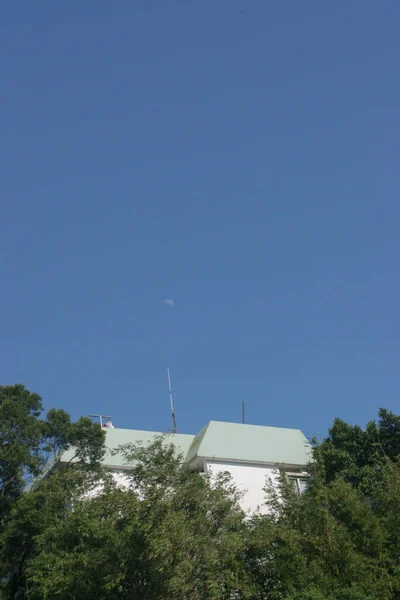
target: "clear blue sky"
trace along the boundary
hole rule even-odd
[[[100,411],[112,414],[117,426],[161,430],[171,427],[165,368],[171,368],[179,431],[196,432],[209,420],[241,420],[241,402],[245,399],[248,422],[300,428],[308,435],[324,434],[335,416],[362,424],[375,417],[379,405],[398,411],[400,384],[399,318],[400,132],[400,3],[396,0],[347,2],[247,0],[97,0],[60,2],[23,0],[2,3],[0,23],[0,127],[1,215],[0,258],[1,303],[0,379],[2,384],[20,382],[43,395],[46,407],[64,407],[74,417]],[[174,307],[163,304],[166,298],[174,299]]]

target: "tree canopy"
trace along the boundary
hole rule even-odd
[[[10,386],[0,386],[0,583],[6,598],[23,597],[25,586],[27,582],[25,570],[33,552],[35,537],[54,519],[63,518],[68,511],[71,490],[87,484],[96,476],[104,450],[104,434],[99,425],[86,418],[81,418],[73,424],[68,414],[63,410],[52,409],[42,419],[43,408],[42,399],[38,394],[32,393],[20,384]],[[75,463],[62,473],[56,468],[62,452],[72,446],[75,450]],[[36,482],[31,491],[23,493],[29,483],[36,478]]]
[[[72,598],[167,600],[392,600],[400,598],[400,467],[399,460],[400,418],[381,408],[377,419],[363,428],[335,420],[326,439],[315,445],[308,490],[299,497],[283,474],[278,488],[267,481],[265,491],[269,513],[246,516],[240,508],[240,495],[226,473],[215,479],[190,469],[163,437],[146,446],[126,446],[122,449],[131,468],[125,473],[130,486],[120,487],[107,471],[101,469],[102,433],[99,427],[85,421],[71,424],[67,413],[50,413],[47,419],[39,421],[40,402],[22,387],[15,394],[25,408],[21,415],[29,428],[38,420],[43,434],[14,438],[16,444],[25,440],[26,448],[18,453],[19,490],[8,497],[9,506],[1,535],[0,561],[3,598],[47,599]],[[57,457],[60,449],[73,445],[78,459],[67,469],[53,469],[26,493],[20,493],[26,472],[38,473],[43,451]],[[29,410],[36,412],[31,421]]]

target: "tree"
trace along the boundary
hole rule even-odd
[[[104,449],[105,435],[98,424],[93,424],[90,419],[82,418],[73,424],[68,414],[62,410],[51,409],[44,420],[40,418],[43,409],[41,397],[19,384],[12,386],[0,386],[0,587],[7,598],[19,597],[23,592],[26,582],[25,570],[34,549],[34,538],[50,523],[65,513],[70,501],[72,490],[87,485],[96,474]],[[75,448],[76,462],[62,471],[57,468],[62,452],[71,446]],[[33,477],[33,486],[31,492],[23,493],[24,488]]]
[[[110,599],[115,598],[168,599],[183,600],[253,598],[254,586],[248,575],[244,559],[246,540],[243,514],[237,502],[237,493],[224,475],[212,483],[208,477],[192,470],[175,453],[175,449],[159,439],[147,447],[131,446],[124,449],[127,460],[135,465],[126,474],[132,486],[122,491],[109,481],[101,494],[92,499],[82,498],[76,500],[73,512],[41,535],[37,541],[37,552],[29,567],[30,581],[38,597],[49,599],[61,597],[81,599],[92,598]]]
[[[43,463],[42,449],[44,436],[44,424],[39,419],[43,407],[39,395],[31,393],[21,385],[13,386],[0,386],[0,528],[4,523],[13,501],[19,497],[24,485],[24,476],[37,475]]]
[[[394,600],[400,597],[400,570],[398,566],[400,551],[400,507],[399,418],[386,410],[380,409],[378,423],[370,422],[365,430],[336,419],[326,440],[314,448],[314,462],[310,465],[311,475],[308,491],[299,498],[283,477],[278,491],[268,485],[266,490],[270,514],[256,516],[251,520],[248,553],[248,564],[258,585],[260,597],[270,600]]]
[[[269,512],[248,518],[240,509],[238,493],[228,476],[223,474],[214,479],[190,469],[165,438],[159,438],[148,446],[128,445],[121,449],[130,468],[124,472],[128,486],[119,487],[111,474],[101,469],[100,462],[103,450],[103,431],[85,419],[73,425],[65,411],[50,411],[40,425],[42,437],[22,436],[15,425],[14,445],[29,439],[24,452],[5,453],[6,457],[19,456],[21,460],[8,461],[23,482],[25,473],[36,473],[47,456],[56,464],[64,448],[75,447],[75,459],[64,469],[51,468],[25,495],[18,491],[10,498],[0,540],[0,579],[4,599],[53,600],[60,598],[113,600],[119,598],[202,600],[397,600],[400,596],[400,434],[400,418],[381,408],[377,422],[373,421],[364,429],[336,419],[326,440],[315,447],[308,490],[299,497],[283,474],[278,488],[267,481],[265,491]],[[37,422],[21,419],[32,428]]]
[[[382,458],[386,457],[392,461],[400,456],[400,417],[385,409],[381,408],[378,412],[378,421],[370,421],[364,430],[358,425],[350,425],[339,419],[335,419],[328,436],[321,444],[318,450],[319,455],[324,464],[327,480],[331,481],[338,475],[342,476],[355,485],[359,485],[367,474],[377,465]],[[377,472],[373,477],[377,478]]]

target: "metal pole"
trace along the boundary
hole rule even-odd
[[[168,367],[167,369],[168,381],[169,392],[170,402],[170,408],[173,420],[173,430],[175,434],[177,431],[176,418],[173,405],[172,391],[170,375],[170,371]]]
[[[245,424],[245,404],[243,400],[242,403],[242,423]]]

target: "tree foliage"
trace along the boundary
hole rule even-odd
[[[259,579],[261,598],[293,600],[315,599],[338,600],[379,600],[400,598],[400,572],[399,568],[400,544],[400,482],[399,445],[400,419],[388,411],[380,409],[377,422],[370,422],[365,429],[335,420],[327,438],[314,449],[314,462],[310,466],[311,477],[308,492],[301,497],[296,496],[288,483],[282,480],[279,494],[272,488],[267,489],[271,515],[254,517],[251,522],[252,542],[249,548],[254,577]]]
[[[339,419],[335,420],[327,438],[321,444],[318,451],[320,457],[324,464],[326,478],[328,482],[333,480],[336,476],[341,475],[348,481],[357,486],[364,483],[369,473],[373,472],[374,479],[378,476],[376,468],[382,459],[386,458],[392,461],[396,460],[400,455],[400,417],[385,409],[381,408],[378,413],[378,421],[370,421],[364,430],[358,425],[350,425]]]
[[[246,570],[244,557],[246,547],[245,522],[237,501],[236,492],[227,478],[222,475],[212,486],[207,477],[191,470],[175,455],[174,449],[159,439],[147,447],[130,447],[125,449],[127,459],[136,465],[127,475],[131,484],[128,490],[122,490],[109,481],[100,495],[92,499],[83,498],[74,503],[74,509],[62,523],[46,531],[38,541],[38,553],[30,567],[31,581],[43,598],[72,597],[79,599],[94,598],[139,598],[210,599],[252,598],[252,583]]]
[[[32,394],[21,385],[0,387],[0,525],[4,522],[11,505],[19,496],[24,484],[24,475],[38,475],[42,461],[41,452],[44,434],[44,425],[38,418],[42,410],[42,405],[40,395]]]
[[[146,446],[125,446],[122,450],[130,467],[125,473],[127,485],[121,488],[110,474],[99,468],[102,449],[96,442],[99,429],[92,429],[86,421],[73,428],[65,412],[51,412],[43,423],[42,438],[31,436],[25,450],[20,452],[19,473],[39,471],[37,461],[43,451],[57,457],[62,448],[74,446],[77,459],[66,469],[54,469],[25,494],[16,493],[9,501],[11,505],[3,528],[1,554],[4,598],[47,599],[72,598],[178,600],[393,600],[400,598],[400,418],[388,411],[380,409],[377,421],[370,422],[364,429],[336,419],[325,441],[315,446],[308,490],[299,497],[282,474],[279,489],[266,481],[267,514],[245,515],[240,508],[240,497],[227,474],[212,480],[205,474],[192,471],[163,437]],[[22,388],[27,403],[33,402]]]
[[[72,490],[85,489],[98,473],[99,464],[104,452],[104,433],[98,425],[85,418],[72,423],[68,414],[62,410],[51,409],[43,420],[41,416],[43,408],[41,397],[27,390],[22,384],[11,386],[0,386],[0,581],[4,596],[10,598],[23,597],[27,586],[26,567],[34,551],[36,536],[53,522],[63,518],[69,511]],[[75,448],[75,460],[70,469],[58,470],[57,465],[62,453],[70,447]],[[23,493],[29,482],[33,485],[31,491]]]

